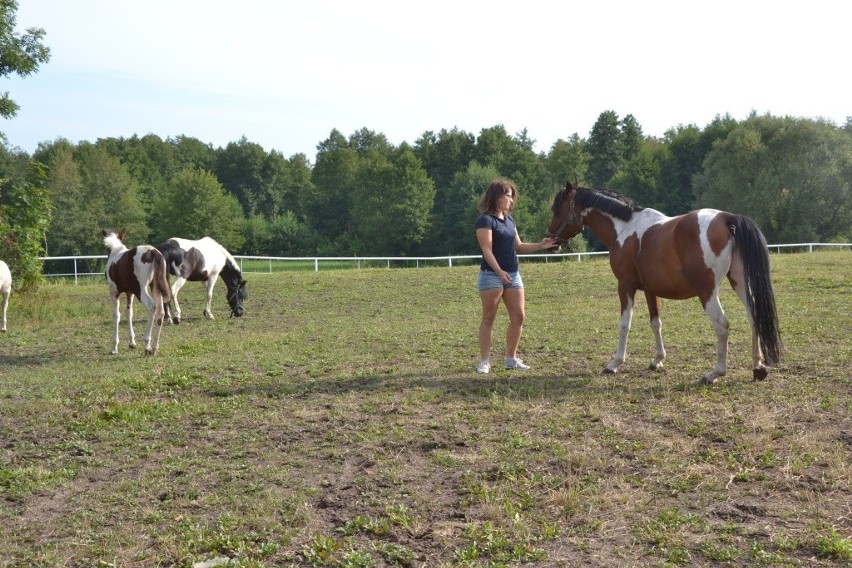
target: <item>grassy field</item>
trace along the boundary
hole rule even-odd
[[[532,370],[476,375],[479,310],[474,267],[296,272],[250,275],[246,317],[229,319],[221,282],[216,289],[213,322],[202,319],[203,287],[191,282],[180,292],[185,323],[164,328],[157,357],[128,350],[124,323],[119,355],[109,356],[112,320],[104,283],[51,284],[35,297],[12,296],[8,333],[0,337],[0,566],[186,566],[216,559],[231,566],[755,566],[850,566],[852,550],[852,253],[844,251],[772,256],[773,277],[786,352],[783,363],[763,382],[751,381],[750,340],[744,311],[729,288],[721,297],[732,325],[728,375],[709,388],[695,382],[714,365],[715,337],[697,300],[663,302],[663,332],[669,356],[661,373],[645,370],[654,350],[643,299],[638,299],[628,359],[618,375],[599,374],[615,349],[618,320],[616,283],[605,260],[524,265],[528,319],[520,353]],[[501,313],[495,332],[495,359],[502,347],[507,318]],[[141,340],[146,312],[136,304],[137,341]]]

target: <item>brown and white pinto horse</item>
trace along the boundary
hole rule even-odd
[[[675,217],[669,217],[653,209],[637,207],[615,192],[604,190],[590,190],[569,184],[554,198],[552,218],[546,234],[565,244],[587,225],[609,252],[611,268],[618,281],[618,290],[621,306],[620,333],[617,350],[603,372],[614,373],[625,360],[636,290],[643,290],[647,301],[651,325],[656,341],[656,355],[649,367],[655,370],[660,368],[666,355],[661,336],[660,309],[662,299],[685,299],[697,296],[711,321],[717,337],[717,358],[715,367],[701,379],[706,383],[712,383],[727,372],[727,355],[729,324],[719,300],[720,283],[725,276],[745,306],[752,331],[753,378],[763,380],[768,374],[767,365],[775,365],[780,358],[781,344],[774,297],[769,270],[769,257],[765,239],[756,223],[748,217],[712,209],[700,209]]]
[[[155,355],[157,350],[164,317],[164,304],[169,301],[170,294],[167,279],[167,270],[164,257],[155,247],[148,245],[140,245],[129,249],[124,245],[125,231],[123,228],[119,233],[102,229],[103,241],[109,252],[106,271],[110,297],[113,304],[114,338],[111,354],[116,354],[118,350],[120,313],[119,296],[125,293],[127,301],[127,315],[129,328],[130,348],[136,347],[133,325],[133,297],[138,299],[148,308],[148,318],[144,337],[146,354]],[[152,344],[152,329],[155,325],[154,331]]]

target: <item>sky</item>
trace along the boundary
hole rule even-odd
[[[415,143],[425,132],[458,129],[473,134],[500,124],[513,136],[525,130],[538,151],[547,152],[556,141],[576,134],[585,139],[602,111],[615,111],[620,118],[632,113],[647,136],[660,136],[677,125],[705,126],[720,114],[743,120],[751,113],[826,119],[842,126],[852,114],[852,75],[850,71],[852,2],[837,0],[800,2],[747,0],[706,2],[675,1],[465,0],[419,2],[366,0],[18,0],[17,34],[31,27],[44,28],[51,58],[35,75],[0,79],[0,92],[7,92],[21,107],[16,118],[0,121],[8,145],[32,153],[40,143],[63,138],[73,143],[154,133],[164,139],[184,135],[221,148],[242,138],[289,157],[302,153],[313,163],[317,147],[335,128],[347,137],[363,128],[385,135],[391,144]]]

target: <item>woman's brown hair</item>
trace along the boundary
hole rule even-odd
[[[481,213],[492,214],[497,213],[497,203],[499,199],[509,191],[514,203],[517,199],[517,191],[514,183],[510,180],[506,178],[498,178],[491,181],[484,193],[477,207]]]

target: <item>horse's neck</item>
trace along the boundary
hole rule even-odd
[[[611,250],[617,240],[619,232],[619,225],[624,225],[624,222],[616,219],[611,216],[596,209],[588,209],[584,218],[584,224],[588,226],[607,250]]]
[[[226,259],[222,271],[220,272],[220,276],[229,287],[238,285],[241,279],[241,272],[238,266],[230,256],[226,254]]]
[[[115,259],[119,257],[129,249],[124,245],[112,248],[108,256],[108,261],[111,262]]]

